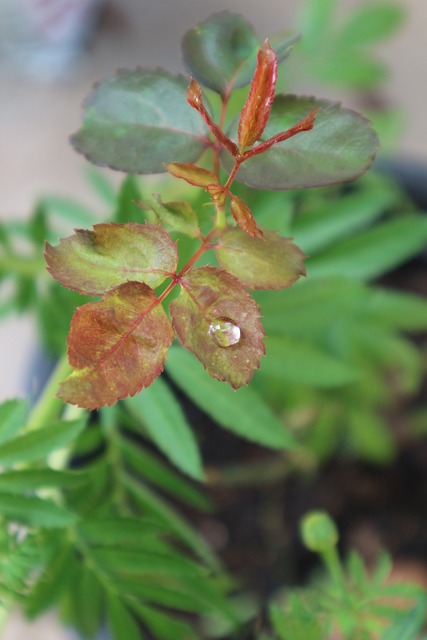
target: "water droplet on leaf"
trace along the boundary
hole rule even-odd
[[[208,332],[212,337],[218,346],[225,348],[230,347],[238,343],[241,337],[241,331],[238,325],[237,325],[231,320],[227,318],[216,318],[209,326]]]

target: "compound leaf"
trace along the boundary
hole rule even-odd
[[[169,387],[162,379],[158,378],[150,388],[145,390],[141,394],[126,401],[126,406],[143,424],[152,440],[167,457],[180,469],[189,475],[199,480],[203,479],[203,471],[198,447],[194,434],[187,422],[180,405]]]
[[[259,41],[251,24],[241,16],[227,11],[223,11],[212,16],[189,30],[184,36],[182,43],[184,62],[188,70],[197,81],[223,95],[232,86],[238,88],[249,84],[255,70],[257,53],[259,48]],[[286,58],[298,37],[286,34],[273,40],[279,63]]]
[[[402,22],[405,13],[403,5],[381,1],[379,2],[373,2],[360,6],[352,13],[340,34],[339,41],[342,45],[347,47],[373,44],[379,40],[388,36],[393,33]]]
[[[0,493],[0,512],[2,516],[8,520],[36,527],[53,528],[63,528],[75,524],[77,520],[77,516],[50,501],[44,500],[36,496],[28,496],[26,497],[13,494],[6,494]]]
[[[163,369],[166,352],[173,339],[173,330],[162,306],[157,303],[156,295],[147,285],[137,282],[127,282],[108,292],[101,301],[87,304],[77,309],[73,318],[68,339],[68,350],[69,360],[74,371],[61,385],[58,396],[67,402],[91,409],[113,404],[119,399],[139,392],[142,388],[150,385]]]
[[[78,436],[85,426],[85,419],[79,419],[71,421],[57,421],[52,424],[42,428],[28,432],[3,445],[0,449],[0,464],[8,466],[18,463],[26,463],[43,459],[53,451],[63,447],[70,443]]]
[[[14,438],[14,437],[24,426],[28,412],[28,407],[26,401],[21,399],[10,399],[12,400],[7,400],[0,404],[0,445]]]
[[[243,162],[235,179],[253,188],[281,190],[324,186],[352,180],[364,173],[373,161],[378,145],[378,138],[367,119],[351,110],[342,108],[339,104],[309,97],[298,97],[290,95],[277,95],[272,108],[270,118],[261,140],[271,138],[281,132],[285,131],[308,116],[311,112],[318,109],[314,126],[310,131],[301,132],[285,141],[276,144],[261,154],[254,156]],[[230,172],[235,161],[225,150],[221,156],[223,167]],[[231,138],[236,138],[237,121],[228,133]]]
[[[265,231],[262,238],[251,237],[237,228],[231,228],[224,232],[219,239],[216,248],[216,253],[220,265],[235,276],[246,286],[251,289],[279,289],[291,286],[299,277],[305,275],[304,254],[290,239],[279,236],[277,232]]]
[[[50,274],[63,285],[86,295],[101,295],[107,291],[123,283],[130,281],[143,282],[154,288],[162,283],[169,274],[175,272],[177,264],[177,247],[169,235],[160,227],[149,224],[128,223],[126,224],[104,223],[94,225],[93,231],[79,229],[72,235],[61,240],[58,246],[46,245],[45,255]]]
[[[208,144],[205,127],[202,121],[186,102],[187,81],[184,77],[172,75],[161,69],[147,70],[139,68],[132,70],[119,70],[116,75],[97,84],[84,103],[84,120],[82,128],[71,138],[73,146],[93,163],[129,173],[159,173],[165,171],[164,163],[175,161],[190,162],[196,161]]]
[[[213,267],[207,266],[191,270],[181,278],[181,295],[173,301],[170,306],[174,327],[182,344],[196,355],[211,376],[219,380],[228,382],[235,389],[249,382],[255,369],[259,368],[261,357],[264,353],[264,331],[259,319],[260,315],[257,305],[239,281],[227,271]]]
[[[141,632],[138,624],[136,620],[125,606],[121,602],[118,597],[109,594],[107,601],[107,616],[108,624],[113,640],[122,640],[126,637],[126,640],[141,640]]]
[[[287,449],[295,447],[295,439],[252,386],[240,389],[236,394],[231,388],[201,374],[200,366],[188,352],[181,348],[173,346],[170,350],[167,366],[167,371],[179,388],[220,425],[244,438],[275,449]]]
[[[183,39],[182,44],[184,63],[191,74],[202,84],[221,94],[225,93],[229,84],[233,82],[235,87],[243,86],[250,82],[255,64],[256,54],[259,46],[259,42],[252,26],[245,18],[227,11],[223,11],[214,15],[187,31]]]

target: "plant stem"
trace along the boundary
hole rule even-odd
[[[328,571],[331,578],[340,592],[344,593],[345,589],[345,579],[340,559],[337,550],[335,546],[331,546],[326,550],[321,553],[322,559]]]
[[[63,401],[55,397],[59,383],[63,381],[66,376],[71,372],[71,368],[68,363],[68,359],[65,353],[57,363],[49,378],[49,379],[31,412],[25,427],[25,431],[32,431],[47,425],[53,419],[57,418],[60,414],[64,406]]]

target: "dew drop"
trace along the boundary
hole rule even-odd
[[[212,337],[218,346],[225,348],[230,347],[238,343],[241,337],[241,331],[238,325],[237,325],[231,320],[227,318],[216,318],[209,326],[208,332]]]

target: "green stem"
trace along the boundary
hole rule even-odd
[[[71,368],[68,363],[67,355],[63,355],[58,362],[51,374],[47,383],[44,388],[31,413],[25,427],[26,431],[35,430],[47,425],[51,421],[59,416],[64,406],[64,402],[55,396],[57,392],[59,383],[63,381],[66,376],[71,372]]]
[[[326,550],[321,553],[321,557],[328,571],[331,578],[336,586],[340,592],[345,593],[345,579],[340,559],[337,550],[336,546],[331,546]]]

